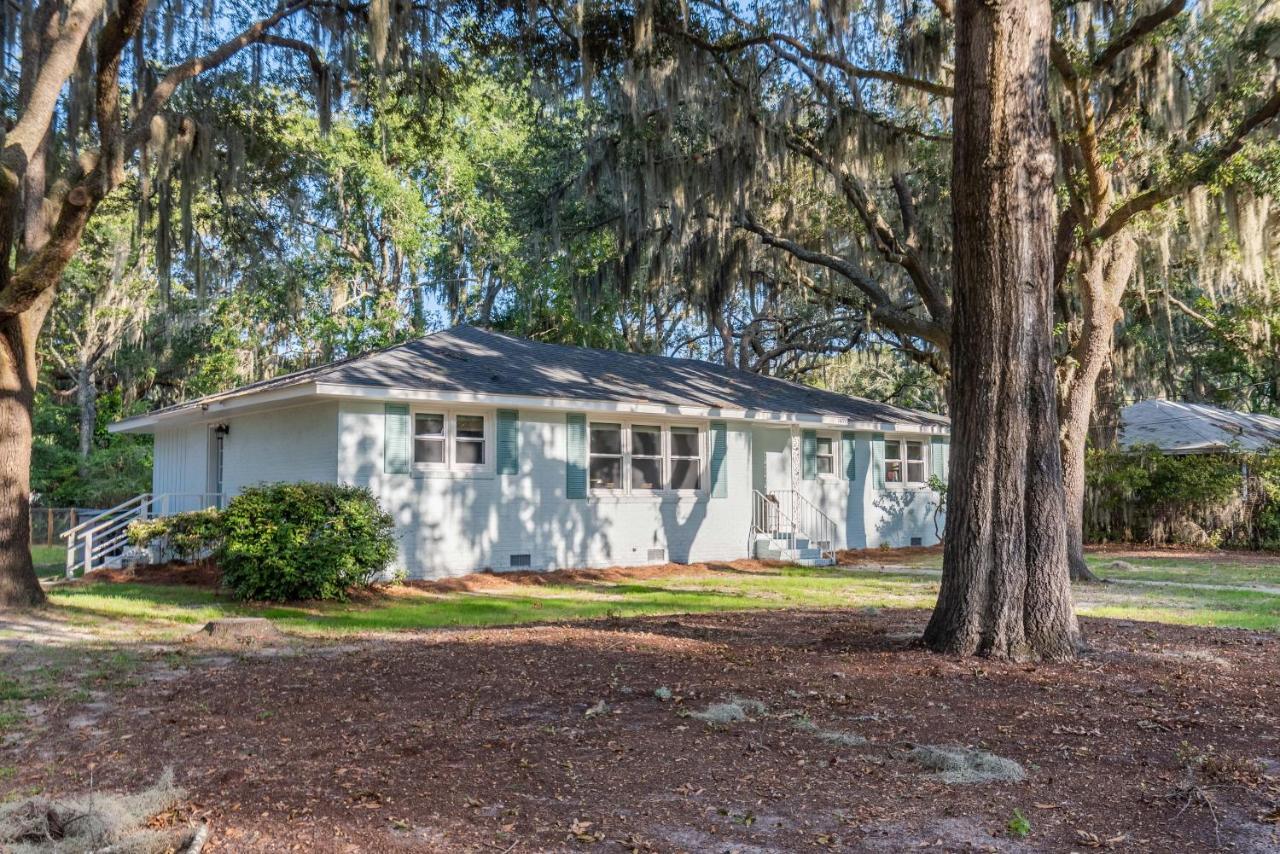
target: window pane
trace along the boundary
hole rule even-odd
[[[825,456],[819,455],[817,458],[817,472],[820,474],[834,474],[833,458],[829,455]]]
[[[829,456],[832,454],[832,439],[829,437],[817,437],[817,454]]]
[[[466,465],[478,465],[484,463],[484,441],[458,439],[455,444],[456,450],[456,463]]]
[[[923,462],[908,461],[908,482],[922,483],[926,480],[924,472],[925,468]]]
[[[414,443],[414,463],[444,463],[444,446],[443,438],[431,439],[418,438]]]
[[[700,488],[700,478],[701,468],[700,461],[693,459],[673,459],[671,474],[673,488],[690,490]]]
[[[590,428],[590,452],[594,454],[621,454],[622,437],[620,424],[593,424]]]
[[[591,457],[589,465],[590,487],[597,489],[621,489],[622,462],[620,457]]]
[[[672,445],[671,452],[672,457],[699,457],[698,432],[696,428],[672,427],[671,432]]]
[[[641,458],[637,457],[632,459],[632,489],[658,489],[662,488],[661,479],[661,458]]]
[[[901,449],[899,441],[889,441],[885,443],[885,460],[901,460]]]
[[[923,445],[919,442],[907,442],[907,451],[908,459],[914,461],[923,460]]]
[[[419,413],[415,415],[415,434],[420,436],[425,435],[443,435],[444,431],[444,416],[441,414],[429,414]]]
[[[661,432],[659,427],[635,426],[632,430],[632,455],[656,457],[661,455]]]
[[[896,460],[886,461],[885,468],[885,483],[902,483],[902,463]]]
[[[458,415],[456,420],[457,434],[460,437],[477,438],[484,438],[484,417],[475,415]]]

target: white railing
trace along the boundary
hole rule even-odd
[[[157,495],[145,493],[95,515],[61,534],[66,543],[66,578],[73,578],[78,570],[86,574],[102,567],[113,557],[122,553],[128,543],[128,526],[135,521],[213,507],[222,507],[222,495],[215,493],[168,493]]]
[[[755,489],[753,505],[753,530],[763,534],[783,538],[808,540],[811,547],[818,548],[824,557],[834,556],[837,531],[837,524],[833,520],[803,495],[794,490],[781,490],[765,494]]]

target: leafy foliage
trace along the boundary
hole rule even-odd
[[[396,552],[392,517],[382,510],[367,488],[325,483],[270,484],[249,488],[232,499],[221,516],[224,540],[218,554],[226,586],[240,599],[272,601],[307,599],[345,599],[350,588],[369,585],[394,559]]]
[[[128,531],[130,544],[139,547],[159,545],[172,552],[178,559],[188,561],[213,553],[222,547],[225,541],[225,527],[221,512],[215,508],[207,509],[136,521],[130,524]]]
[[[1280,543],[1280,451],[1258,456],[1234,453],[1171,455],[1154,448],[1140,448],[1127,452],[1090,450],[1087,463],[1086,536],[1093,540],[1164,542],[1195,545],[1228,545],[1267,547]]]

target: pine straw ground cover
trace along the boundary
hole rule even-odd
[[[210,851],[641,851],[968,850],[1279,851],[1280,639],[1268,633],[1086,619],[1094,652],[1077,664],[1032,666],[945,658],[908,647],[927,615],[919,610],[758,611],[369,636],[337,645],[301,640],[285,651],[213,656],[191,648],[142,650],[127,689],[97,691],[91,716],[75,700],[50,704],[0,750],[0,797],[42,792],[133,791],[171,768],[188,796],[184,821],[211,820]]]

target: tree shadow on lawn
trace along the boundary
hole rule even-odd
[[[926,838],[943,819],[960,817],[988,846],[1005,847],[1005,827],[1015,808],[1031,817],[1030,850],[1079,848],[1078,828],[1146,850],[1206,848],[1215,844],[1215,819],[1205,810],[1164,797],[1182,777],[1186,742],[1236,755],[1263,749],[1258,733],[1274,724],[1278,641],[1266,635],[1259,645],[1247,633],[1089,623],[1106,665],[1026,665],[948,658],[889,644],[887,637],[918,626],[922,612],[754,611],[560,625],[503,627],[374,641],[316,655],[241,658],[164,683],[147,682],[128,693],[130,713],[109,716],[94,735],[65,726],[74,709],[53,709],[47,730],[21,754],[47,759],[24,763],[0,789],[39,786],[51,791],[83,790],[93,767],[95,786],[129,788],[174,764],[226,843],[296,844],[327,849],[337,836],[363,851],[416,845],[429,851],[577,846],[573,825],[612,840],[645,839],[654,850],[701,847],[789,850],[819,846],[853,848]],[[1026,783],[952,787],[910,761],[909,744],[975,745],[1025,764]],[[1234,665],[1209,673],[1141,652],[1152,649],[1205,644]],[[742,721],[717,727],[686,716],[732,695],[761,702],[765,708]],[[865,736],[866,746],[834,745],[800,723]],[[1247,792],[1222,792],[1218,815],[1247,803]]]

